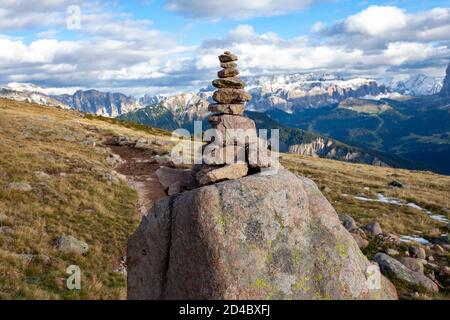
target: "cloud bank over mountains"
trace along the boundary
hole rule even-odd
[[[182,35],[155,28],[153,20],[139,19],[113,2],[104,3],[87,1],[59,0],[30,1],[4,0],[0,12],[0,83],[17,82],[32,82],[44,87],[89,88],[120,91],[130,94],[182,92],[203,86],[213,78],[217,68],[217,55],[225,50],[233,50],[240,58],[239,65],[243,75],[251,75],[319,71],[330,71],[374,77],[386,77],[395,73],[405,74],[422,72],[439,77],[450,56],[450,8],[439,8],[413,13],[394,6],[371,6],[338,21],[318,21],[311,26],[311,33],[285,38],[274,32],[258,33],[250,21],[245,20],[237,24],[221,38],[200,39],[197,45],[185,45],[179,40]],[[169,0],[164,4],[168,10],[194,19],[244,19],[286,14],[313,6],[317,1],[231,1],[217,0],[208,2],[192,0]],[[66,31],[67,5],[81,5],[81,29]],[[34,36],[19,36],[25,32]]]
[[[247,1],[237,0],[215,0],[211,1],[197,0],[166,0],[167,8],[172,11],[178,12],[189,17],[194,18],[221,19],[246,19],[256,17],[262,17],[282,15],[303,10],[315,3],[324,2],[324,0],[280,0],[276,1],[260,0]]]

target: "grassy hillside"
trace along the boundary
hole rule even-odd
[[[282,155],[282,164],[292,171],[310,178],[316,182],[338,213],[347,213],[356,219],[361,224],[377,221],[381,224],[384,231],[398,235],[411,235],[422,236],[430,239],[447,232],[447,224],[432,219],[425,213],[406,205],[402,206],[380,202],[373,202],[358,200],[353,197],[358,196],[370,199],[376,199],[379,192],[387,197],[402,200],[406,203],[414,203],[423,208],[429,210],[434,214],[442,215],[450,219],[450,177],[440,175],[429,172],[413,171],[347,163],[338,161],[305,157],[294,155]],[[388,184],[394,180],[403,184],[403,188],[396,188]]]
[[[86,115],[73,111],[69,111],[0,99],[0,170],[0,228],[9,232],[0,232],[0,299],[124,299],[126,290],[126,278],[119,268],[128,238],[139,222],[137,193],[125,183],[110,179],[113,169],[106,159],[110,151],[101,143],[105,138],[116,135],[165,141],[169,140],[168,133],[160,130],[107,118]],[[447,224],[432,219],[427,213],[407,204],[412,203],[436,215],[450,218],[450,177],[431,173],[369,166],[322,159],[282,154],[282,162],[285,167],[316,182],[338,213],[347,213],[355,218],[360,225],[375,221],[379,221],[384,231],[398,235],[419,236],[431,240],[447,232]],[[89,244],[88,254],[67,254],[59,251],[55,246],[55,239],[62,235],[70,235]],[[82,290],[70,291],[65,287],[66,268],[73,264],[80,266],[82,273]],[[403,206],[375,201],[365,201],[357,199],[376,199],[379,194],[402,201]],[[12,190],[19,183],[30,185],[30,191]],[[403,188],[396,188],[388,185],[394,180],[403,184]],[[448,297],[444,293],[430,298]],[[438,259],[449,259],[448,254]]]
[[[111,182],[112,167],[106,161],[108,151],[102,144],[103,138],[113,134],[125,134],[131,136],[153,137],[152,130],[161,139],[161,131],[147,128],[143,131],[104,121],[84,117],[81,113],[0,99],[0,207],[0,227],[10,232],[0,233],[0,299],[125,299],[126,287],[126,277],[117,270],[124,255],[127,238],[140,221],[137,209],[137,193],[124,182]],[[89,252],[85,255],[59,252],[55,246],[55,239],[63,235],[70,235],[89,244]],[[68,291],[65,284],[66,268],[73,264],[81,267],[82,285],[81,291]],[[10,189],[13,183],[29,184],[31,191],[18,191]]]

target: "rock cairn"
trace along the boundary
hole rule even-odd
[[[213,113],[208,119],[212,127],[223,139],[213,140],[203,147],[203,164],[197,167],[195,171],[197,180],[201,186],[225,180],[237,179],[245,176],[250,172],[259,172],[261,168],[266,168],[270,166],[270,160],[267,156],[267,146],[264,152],[257,152],[267,145],[257,138],[255,122],[243,115],[246,102],[251,100],[251,95],[244,90],[245,84],[238,76],[237,63],[238,57],[227,50],[219,57],[221,69],[217,74],[218,78],[211,83],[217,89],[212,96],[215,103],[209,104],[208,111]]]

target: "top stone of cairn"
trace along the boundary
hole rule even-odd
[[[219,61],[222,63],[226,63],[236,61],[238,60],[238,57],[230,52],[229,51],[225,51],[224,54],[220,55],[219,57]]]

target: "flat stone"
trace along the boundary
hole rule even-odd
[[[211,115],[208,119],[212,126],[221,136],[224,145],[233,144],[237,143],[243,145],[246,140],[256,141],[256,126],[254,121],[246,117],[241,116],[237,115],[222,114],[220,115]]]
[[[245,147],[241,146],[227,145],[225,146],[212,143],[204,147],[203,156],[203,162],[208,165],[218,165],[238,163],[245,163]]]
[[[225,68],[221,70],[217,73],[217,75],[219,78],[227,78],[236,77],[238,74],[239,76],[239,71],[237,69],[233,68]]]
[[[222,68],[236,68],[237,66],[238,65],[234,62],[221,62],[220,65]]]
[[[240,79],[236,77],[230,77],[232,78],[227,78],[217,79],[212,82],[213,86],[217,88],[228,88],[243,89],[245,86],[244,82]]]
[[[417,272],[421,274],[424,274],[424,264],[423,264],[421,259],[419,259],[408,257],[398,257],[397,260],[399,261],[408,268],[413,271]]]
[[[208,107],[208,111],[219,113],[229,114],[236,115],[241,115],[244,113],[245,107],[243,104],[210,104]]]
[[[196,181],[192,174],[190,169],[181,169],[171,168],[162,166],[154,173],[158,176],[159,181],[165,190],[169,190],[171,194],[181,192],[181,190],[189,190],[197,187]]]
[[[243,90],[237,89],[224,88],[218,90],[214,92],[213,97],[214,100],[219,103],[226,104],[231,104],[240,103],[251,100],[252,96]]]
[[[196,177],[201,187],[202,186],[222,181],[229,180],[238,179],[247,175],[248,171],[248,167],[246,163],[238,163],[236,164],[231,164],[223,166],[205,166],[197,173]]]
[[[219,61],[223,63],[235,61],[239,60],[238,59],[238,57],[230,52],[229,51],[225,51],[224,54],[220,55],[219,57]]]

